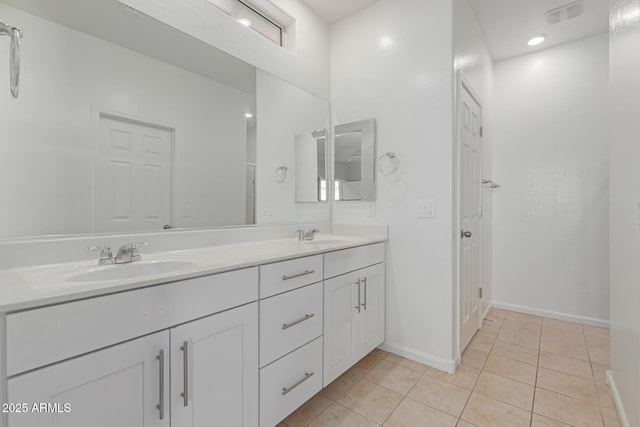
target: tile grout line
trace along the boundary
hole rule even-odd
[[[543,318],[540,333],[538,351],[538,357],[536,367],[536,375],[534,387],[534,392],[532,402],[531,410],[530,427],[534,426],[533,425],[533,419],[537,389],[538,379],[538,375],[540,367],[541,346],[543,330],[544,330],[544,320]]]
[[[482,368],[480,374],[474,383],[470,393],[466,400],[465,404],[460,413],[459,420],[467,421],[462,419],[462,417],[473,394],[480,376],[484,370],[484,366],[487,364],[485,359],[485,363]],[[506,313],[499,327],[497,328],[498,332],[492,343],[487,356],[487,360],[492,351],[498,336],[503,326],[506,319]]]

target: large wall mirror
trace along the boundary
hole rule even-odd
[[[335,154],[334,159],[334,183],[335,201],[375,201],[375,154],[376,128],[374,118],[360,121],[338,125],[334,127]]]
[[[328,126],[329,109],[328,102],[271,76],[238,59],[113,0],[0,0],[0,19],[23,29],[20,97],[14,101],[7,89],[0,93],[0,116],[3,124],[0,145],[0,178],[4,184],[0,197],[0,209],[3,214],[0,237],[9,238],[30,236],[142,231],[182,228],[229,226],[273,222],[329,221],[329,207],[314,211],[314,217],[275,215],[280,211],[296,209],[293,188],[274,187],[277,194],[264,196],[275,205],[268,221],[261,221],[259,200],[260,168],[264,166],[265,190],[273,185],[273,165],[285,164],[293,167],[293,150],[290,141],[300,131]],[[271,113],[277,102],[293,97],[300,116],[308,109],[303,129],[297,130],[288,122],[295,119]],[[272,128],[287,129],[287,139],[262,132],[259,126],[261,111]],[[0,61],[0,81],[8,81],[9,66]],[[8,58],[9,44],[1,43],[0,58]],[[278,158],[267,157],[267,153],[280,153]]]

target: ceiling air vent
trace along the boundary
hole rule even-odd
[[[582,14],[584,9],[584,5],[582,0],[574,2],[553,9],[545,13],[547,25],[555,25],[560,23],[566,21],[574,19],[578,17]]]

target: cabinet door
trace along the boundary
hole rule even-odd
[[[169,395],[169,332],[164,331],[105,349],[8,379],[8,401],[14,403],[27,403],[30,412],[9,414],[8,427],[168,427],[170,417],[168,401]],[[160,392],[163,388],[164,419],[160,418]],[[32,412],[34,405],[49,412]],[[160,363],[159,355],[163,350],[164,366]]]
[[[188,323],[171,330],[172,353],[171,378],[172,425],[180,427],[254,427],[258,425],[258,303],[244,306]]]
[[[358,319],[359,315],[358,300],[358,272],[350,273],[325,281],[324,288],[324,378],[323,386],[327,385],[350,367],[358,360],[360,347],[358,337]]]
[[[360,314],[360,328],[361,346],[360,356],[364,356],[383,342],[385,335],[385,271],[384,264],[379,264],[360,270],[361,286],[361,294],[362,310]]]

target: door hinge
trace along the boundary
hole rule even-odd
[[[479,131],[480,137],[483,137],[483,126],[481,126]]]
[[[482,288],[479,288],[479,298],[482,298],[483,295]]]

